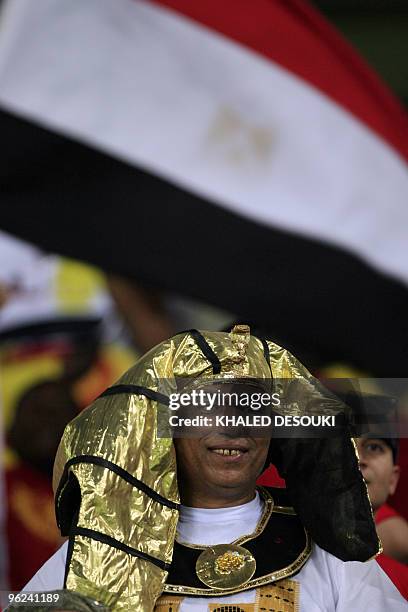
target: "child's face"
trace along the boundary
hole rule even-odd
[[[369,497],[374,511],[387,501],[388,496],[394,493],[398,482],[400,469],[399,466],[394,465],[392,451],[386,442],[381,439],[367,437],[357,439],[356,444],[359,456],[360,469],[367,485]]]

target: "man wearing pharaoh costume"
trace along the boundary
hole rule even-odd
[[[251,336],[248,326],[238,325],[230,333],[189,331],[178,334],[150,351],[114,385],[66,427],[55,461],[54,478],[57,520],[62,533],[70,539],[31,580],[24,591],[53,591],[61,597],[54,609],[159,612],[239,611],[326,612],[406,610],[406,603],[373,558],[380,550],[366,488],[358,467],[355,448],[348,432],[332,437],[258,438],[243,430],[203,430],[202,436],[173,439],[159,436],[160,416],[168,407],[170,394],[175,391],[253,382],[278,391],[291,401],[280,407],[282,415],[289,405],[293,414],[312,415],[318,409],[326,415],[339,414],[344,408],[289,352],[270,341]],[[273,462],[287,482],[287,491],[256,489],[256,480],[265,465]]]

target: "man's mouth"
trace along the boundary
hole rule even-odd
[[[243,449],[223,448],[213,448],[215,449],[210,449],[211,452],[221,455],[228,456],[237,456],[242,455],[248,451]]]
[[[215,443],[208,447],[208,451],[212,454],[217,456],[216,461],[220,462],[224,461],[229,462],[239,462],[244,460],[244,457],[248,455],[249,449],[247,444],[243,443],[238,443],[236,442],[233,444],[220,441],[219,443]]]

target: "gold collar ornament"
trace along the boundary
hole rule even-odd
[[[196,573],[201,582],[211,588],[220,590],[231,589],[235,589],[246,584],[251,579],[255,572],[256,568],[256,562],[254,557],[248,550],[241,546],[232,544],[220,544],[209,547],[201,553],[196,563]]]

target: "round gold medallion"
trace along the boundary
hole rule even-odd
[[[249,581],[255,573],[256,565],[255,559],[248,550],[241,546],[230,544],[221,544],[207,547],[200,555],[196,563],[196,573],[200,580],[207,586],[218,590],[234,589],[243,585]]]

